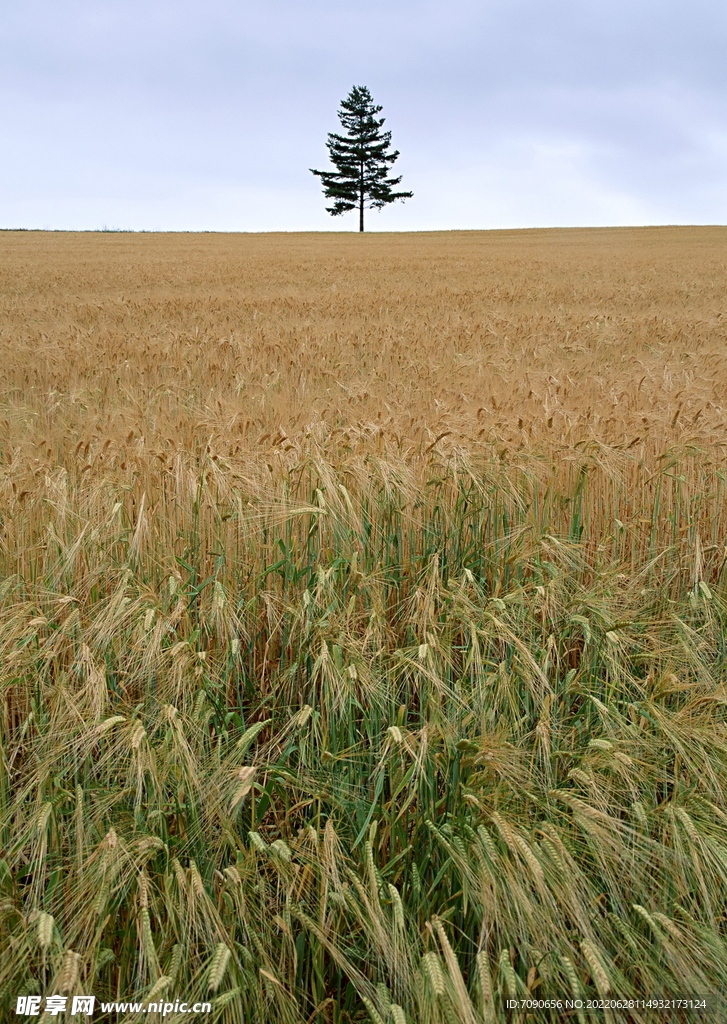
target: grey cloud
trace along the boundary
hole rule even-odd
[[[480,228],[519,211],[539,223],[604,222],[603,218],[661,217],[672,222],[724,219],[727,212],[727,79],[724,68],[727,8],[710,0],[662,3],[645,0],[506,0],[443,2],[439,0],[270,0],[264,5],[223,0],[165,2],[15,1],[0,11],[0,138],[6,155],[0,167],[0,222],[28,227],[34,216],[59,226],[93,227],[105,203],[109,217],[139,227],[340,228],[348,225],[328,218],[307,168],[325,161],[325,134],[336,127],[336,105],[352,84],[367,84],[384,108],[414,201],[381,215],[381,227],[457,227],[468,209]],[[455,196],[447,179],[460,183]]]

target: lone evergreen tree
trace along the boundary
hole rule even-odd
[[[381,132],[385,119],[376,117],[383,107],[375,105],[367,87],[354,86],[346,99],[342,101],[338,115],[347,135],[329,134],[327,144],[331,161],[337,167],[336,171],[311,170],[313,174],[321,178],[325,197],[334,201],[332,206],[326,208],[331,215],[336,216],[357,208],[359,212],[359,231],[364,232],[364,208],[379,209],[392,202],[412,197],[413,192],[396,192],[392,190],[401,182],[401,177],[389,178],[387,174],[399,155],[398,151],[389,152],[391,132]]]

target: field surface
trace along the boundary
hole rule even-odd
[[[232,1024],[493,1024],[506,1021],[669,1020],[637,1003],[652,996],[727,998],[727,227],[402,234],[204,235],[0,232],[0,1016],[14,1020],[16,996],[94,993],[98,1020],[154,1021],[153,1011],[102,1016],[102,1000],[210,1001],[208,1020]],[[505,1012],[505,1000],[632,1000],[589,1017],[580,1009]],[[164,1021],[193,1019],[172,1009]]]

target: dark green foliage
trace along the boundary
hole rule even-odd
[[[399,151],[390,152],[391,132],[381,130],[386,119],[376,117],[383,107],[375,105],[367,87],[354,86],[346,99],[342,101],[338,115],[346,135],[329,133],[327,144],[331,161],[336,167],[336,171],[311,170],[313,174],[321,178],[325,197],[334,203],[326,209],[333,217],[355,209],[359,209],[359,230],[364,231],[364,208],[380,209],[391,202],[411,198],[414,193],[393,191],[401,181],[401,177],[391,178],[387,176],[391,166],[399,156]]]

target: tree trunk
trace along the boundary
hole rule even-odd
[[[364,198],[363,163],[360,170],[361,177],[360,178],[360,198],[359,211],[360,215],[359,222],[359,231],[364,233]]]

